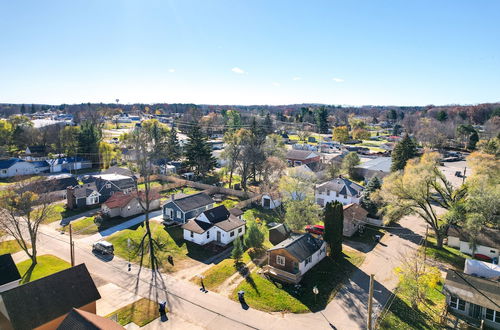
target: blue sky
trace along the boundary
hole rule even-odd
[[[110,0],[16,1],[0,0],[0,102],[27,103],[52,103],[113,102],[117,97],[123,103],[185,102],[219,104],[263,104],[318,103],[361,105],[365,104],[386,105],[467,104],[500,101],[500,1],[494,0],[416,0],[316,1],[240,0],[118,1]]]

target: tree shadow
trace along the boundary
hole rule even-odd
[[[30,266],[22,276],[21,281],[22,283],[26,283],[30,282],[33,272],[36,266],[37,265],[32,263]]]
[[[403,227],[399,224],[397,223],[393,223],[395,224],[391,224],[392,229],[388,229],[388,232],[392,235],[394,235],[411,242],[416,244],[420,243],[423,237],[419,234],[416,233],[412,230],[408,228]]]

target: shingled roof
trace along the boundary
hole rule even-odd
[[[56,330],[75,330],[73,329],[82,330],[116,330],[125,329],[124,327],[118,324],[107,318],[99,316],[98,315],[74,308],[66,317]]]
[[[489,247],[496,248],[500,245],[500,230],[486,227],[483,227],[479,233],[476,239],[477,244]],[[447,233],[448,236],[457,237],[463,242],[470,242],[471,239],[470,236],[465,229],[455,226],[450,226]]]
[[[7,314],[6,316],[14,329],[33,329],[68,313],[74,308],[80,308],[101,298],[99,293],[85,265],[81,264],[76,266],[28,283],[4,292],[0,293],[0,296],[3,301]]]
[[[193,219],[189,221],[182,226],[183,229],[195,232],[196,233],[201,234],[205,232],[209,229],[215,226],[227,232],[235,229],[245,225],[245,222],[237,217],[231,214],[223,204],[214,208],[205,211],[199,215],[197,219]],[[209,222],[203,221],[198,219],[203,215],[207,218]]]
[[[12,258],[11,254],[2,254],[4,255],[0,255],[0,286],[9,283],[20,280],[21,278],[20,274]]]
[[[183,212],[187,212],[191,210],[197,209],[204,206],[212,204],[214,202],[210,196],[202,192],[193,194],[176,198],[174,196],[174,202]]]
[[[283,241],[277,245],[267,251],[270,251],[284,249],[294,256],[301,262],[312,255],[322,247],[323,241],[314,237],[311,234],[307,233],[299,236],[294,236]]]
[[[75,198],[85,198],[91,195],[94,191],[97,192],[97,187],[94,181],[89,183],[86,183],[82,185],[74,187],[74,194]]]
[[[318,154],[313,151],[305,150],[298,150],[292,149],[294,150],[289,150],[286,155],[287,160],[288,159],[297,160],[302,160],[302,161],[307,159],[312,158],[319,156]]]
[[[104,204],[110,209],[115,208],[120,208],[124,207],[131,202],[131,201],[140,197],[142,201],[146,201],[146,196],[144,191],[136,192],[138,191],[134,191],[129,193],[119,192],[114,193]],[[153,201],[161,198],[157,190],[151,190],[149,193],[149,201]]]
[[[340,194],[350,196],[359,196],[364,189],[362,186],[350,180],[340,176],[340,177],[331,180],[316,186],[316,189],[322,191],[320,190],[328,189],[332,191],[335,191]]]

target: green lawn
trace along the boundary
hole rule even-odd
[[[232,294],[232,299],[237,300],[237,292],[241,290],[245,290],[245,299],[250,307],[269,312],[283,312],[302,313],[321,310],[331,301],[342,284],[348,277],[364,260],[364,254],[358,252],[353,250],[345,251],[345,258],[337,260],[327,257],[306,273],[301,282],[301,289],[295,290],[294,285],[281,283],[281,282],[267,279],[255,273],[253,273],[234,290]],[[317,286],[319,293],[315,299],[312,290],[314,286]]]
[[[157,189],[162,187],[162,183],[158,181],[152,181],[150,184],[150,188],[153,189]],[[138,184],[137,189],[140,190],[145,190],[145,183],[140,183],[142,184]]]
[[[243,215],[243,220],[244,218],[247,222],[256,221],[265,224],[273,222],[280,222],[279,220],[277,211],[273,210],[268,210],[263,208],[259,206],[260,207],[254,207],[246,210]]]
[[[142,327],[154,320],[160,316],[157,303],[145,298],[141,298],[141,299],[133,303],[123,307],[116,311],[108,315],[107,317],[117,314],[117,320],[120,325],[124,326],[132,322],[141,327]]]
[[[463,270],[466,258],[471,258],[457,249],[444,245],[443,245],[442,249],[438,249],[435,244],[436,244],[436,239],[433,237],[428,237],[427,242],[426,255],[430,258],[446,264],[458,270]]]
[[[22,283],[26,283],[44,277],[71,267],[69,263],[55,256],[51,255],[42,255],[37,257],[37,263],[35,267],[31,273],[27,273],[31,265],[31,260],[26,260],[21,262],[16,265],[22,278]],[[69,255],[69,248],[68,253]]]
[[[219,203],[215,203],[215,206],[224,205],[228,210],[235,207],[235,205],[239,203],[240,202],[239,199],[235,198],[226,198],[226,199]]]
[[[202,191],[195,188],[189,187],[184,187],[180,188],[174,189],[163,191],[162,190],[162,195],[167,195],[169,196],[173,194],[178,194],[180,193],[190,195],[188,194],[192,194]]]
[[[49,216],[45,221],[44,223],[51,223],[56,221],[60,221],[65,218],[79,214],[83,213],[86,211],[90,210],[90,208],[82,208],[71,210],[72,209],[67,209],[66,206],[65,202],[61,202],[53,205],[53,209]]]
[[[16,240],[7,240],[5,241],[1,241],[0,244],[0,255],[7,254],[12,254],[17,252],[21,250],[21,248],[17,242]]]
[[[153,237],[159,244],[162,248],[156,250],[156,256],[160,262],[162,271],[173,272],[178,269],[182,269],[183,265],[190,262],[190,258],[202,261],[213,255],[209,250],[196,244],[190,242],[186,242],[183,238],[182,228],[178,227],[172,227],[166,228],[162,225],[156,222],[151,222],[150,225]],[[132,245],[130,253],[131,260],[134,262],[139,262],[141,253],[138,250],[139,245],[146,231],[143,224],[124,230],[111,235],[108,240],[114,244],[115,254],[125,259],[129,258],[129,252],[127,246],[127,239],[130,238]],[[144,257],[144,266],[150,267],[149,252],[145,248]],[[174,260],[174,265],[168,264],[167,258],[170,254]]]
[[[94,221],[94,217],[88,217],[72,222],[71,221],[73,233],[76,234],[83,235],[87,235],[96,233],[100,230],[99,229],[95,223]],[[67,228],[66,226],[65,229]]]
[[[445,307],[445,296],[441,293],[442,289],[442,283],[435,288],[428,291],[428,301],[424,304],[419,304],[418,310],[413,309],[411,306],[411,299],[407,293],[400,290],[398,290],[393,302],[390,306],[389,310],[382,313],[382,318],[378,320],[379,329],[431,329],[443,329],[443,326],[439,324],[441,314]]]

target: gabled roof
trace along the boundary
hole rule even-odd
[[[20,280],[21,278],[20,274],[12,258],[11,254],[2,254],[4,255],[0,255],[0,286],[14,281]]]
[[[366,217],[368,213],[365,209],[358,204],[356,203],[351,203],[343,206],[344,217],[350,219],[354,218],[357,220]]]
[[[288,151],[286,157],[287,159],[300,160],[305,160],[311,158],[313,158],[319,156],[318,154],[313,151],[305,150],[297,150],[293,149]]]
[[[204,214],[210,222],[214,224],[221,221],[228,219],[230,215],[230,213],[224,205],[220,205],[218,206],[213,208],[205,211],[201,214]]]
[[[120,208],[124,207],[129,204],[132,200],[137,199],[140,197],[142,201],[146,201],[146,195],[144,191],[136,192],[138,191],[134,191],[129,193],[119,192],[114,193],[104,204],[111,209],[116,208]],[[159,193],[155,190],[151,190],[149,193],[149,200],[152,201],[160,199]]]
[[[232,208],[228,210],[230,211],[229,212],[233,215],[237,217],[241,216],[244,212],[241,209],[237,208]]]
[[[185,196],[178,198],[174,197],[173,201],[183,212],[187,212],[198,208],[212,204],[214,202],[210,196],[202,192]]]
[[[489,247],[496,248],[500,247],[500,230],[486,227],[483,227],[479,233],[476,239],[477,244]],[[465,229],[455,226],[449,226],[447,234],[448,236],[457,237],[464,242],[470,242],[470,237]]]
[[[79,309],[73,308],[60,325],[57,329],[60,330],[71,330],[75,329],[80,330],[116,330],[125,329],[124,327],[118,324],[107,318],[91,313]]]
[[[186,230],[201,234],[205,232],[209,229],[213,227],[213,225],[204,221],[196,220],[197,219],[192,219],[182,225],[182,228]]]
[[[314,237],[311,234],[307,233],[302,235],[292,237],[285,240],[267,251],[272,251],[282,249],[286,250],[301,262],[313,254],[321,248],[323,241]]]
[[[85,198],[90,196],[93,192],[97,192],[97,188],[95,182],[91,182],[89,183],[85,183],[85,184],[74,187],[74,196],[77,198]]]
[[[9,158],[11,159],[0,160],[0,169],[7,169],[11,167],[15,164],[19,162],[25,162],[25,161],[18,158]]]
[[[38,180],[31,183],[22,188],[21,191],[34,191],[38,193],[45,193],[57,191],[64,190],[69,187],[73,187],[78,185],[78,182],[75,177],[67,175],[69,176],[53,177],[49,177],[45,180]]]
[[[350,180],[343,177],[339,177],[318,185],[316,187],[317,190],[327,189],[338,192],[337,193],[349,196],[356,196],[360,194],[364,189],[363,187],[356,183]]]
[[[500,282],[481,278],[450,269],[448,269],[445,283],[443,289],[452,295],[480,306],[499,311],[500,309]]]
[[[205,211],[199,215],[197,219],[193,219],[189,221],[181,227],[184,229],[195,232],[199,234],[203,233],[214,226],[218,227],[226,232],[230,231],[245,225],[244,221],[231,214],[223,204],[214,208]],[[209,222],[206,222],[198,219],[202,214],[207,218]]]
[[[28,146],[27,149],[29,149],[30,153],[37,153],[42,154],[40,153],[45,153],[46,149],[47,148],[43,145],[36,145],[32,146]]]
[[[48,167],[49,167],[49,163],[48,165],[47,161],[31,161],[33,162],[29,162],[34,165],[35,168]]]
[[[120,167],[116,166],[113,166],[100,173],[105,174],[118,174],[124,176],[132,177],[136,176],[134,172],[127,168]]]
[[[372,159],[361,164],[356,166],[356,168],[364,169],[368,170],[384,172],[389,173],[390,171],[391,166],[392,162],[392,158],[390,157],[379,157]]]
[[[76,266],[25,284],[4,292],[0,293],[8,318],[14,329],[33,329],[68,313],[74,308],[80,308],[101,298],[99,293],[84,263]]]

